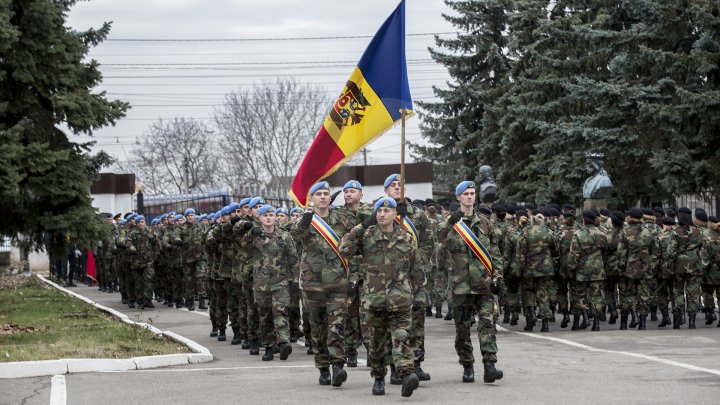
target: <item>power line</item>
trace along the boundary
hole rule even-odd
[[[140,86],[145,87],[163,87],[194,86],[232,86],[236,87],[261,85],[258,83],[108,83],[102,82],[98,87],[136,87]],[[411,79],[410,82],[429,81],[437,81],[444,78],[419,78],[415,79]],[[328,82],[313,82],[310,84],[330,84],[335,85],[342,84],[338,81],[330,81]],[[247,77],[262,77],[255,75],[248,75]],[[339,75],[337,74],[318,74],[321,75]],[[270,77],[279,77],[277,76],[267,76]],[[438,74],[442,72],[434,72]],[[134,78],[138,76],[130,76]],[[176,76],[170,76],[171,78]]]
[[[180,78],[225,78],[248,77],[275,77],[279,75],[270,75],[266,72],[262,74],[241,74],[199,75],[128,75],[108,76],[104,76],[103,79],[157,79]],[[294,73],[293,76],[322,76],[347,75],[348,72],[312,72],[308,73]],[[446,70],[416,70],[412,73],[446,73]]]
[[[101,63],[101,66],[222,66],[245,65],[290,65],[297,64],[301,65],[312,64],[348,64],[346,63],[356,64],[357,60],[342,60],[340,61],[283,61],[261,62],[217,62],[195,63],[108,63],[110,64]],[[423,59],[407,59],[407,63],[409,64],[421,62],[434,62],[434,60],[430,58]]]
[[[354,36],[328,36],[306,37],[288,37],[266,38],[177,38],[109,38],[104,41],[107,42],[170,42],[251,42],[274,41],[303,41],[307,40],[312,41],[320,40],[357,39],[365,39],[374,37],[374,35],[356,35]],[[406,34],[406,36],[411,38],[415,37],[441,35],[456,34],[458,32],[432,32],[430,33],[420,33]]]

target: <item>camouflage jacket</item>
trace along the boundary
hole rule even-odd
[[[674,276],[674,259],[673,255],[677,250],[676,246],[677,242],[673,234],[673,230],[669,230],[660,232],[657,237],[657,245],[660,256],[660,258],[656,264],[656,273],[659,278],[664,279],[672,279]]]
[[[204,233],[204,226],[197,222],[192,223],[186,222],[180,230],[180,235],[183,245],[183,258],[186,263],[191,263],[199,261],[206,261],[207,259],[206,252],[203,245]]]
[[[229,228],[225,228],[225,232],[232,232],[225,235],[231,241],[233,248],[232,253],[232,271],[231,269],[232,278],[241,283],[253,283],[253,262],[257,259],[251,258],[250,250],[243,248],[243,239],[250,233],[244,227],[246,222],[251,222],[256,228],[261,226],[259,221],[250,215],[246,215]]]
[[[167,265],[173,268],[181,267],[183,263],[183,253],[181,234],[181,225],[174,224],[168,226],[166,229],[161,243],[163,250],[167,256]]]
[[[337,211],[347,216],[350,220],[351,227],[358,225],[364,221],[367,218],[373,214],[373,206],[365,203],[361,203],[357,211],[352,211],[345,206],[341,206],[335,209]],[[346,258],[349,262],[349,269],[348,280],[358,283],[365,278],[361,268],[360,263],[361,258],[358,256],[347,256]]]
[[[423,271],[428,272],[430,268],[426,268],[433,253],[435,244],[435,237],[429,220],[422,209],[412,205],[408,205],[407,208],[408,211],[407,216],[417,231],[418,237],[418,246],[422,256],[422,263],[419,265],[423,266]]]
[[[659,252],[655,245],[655,238],[653,234],[653,230],[649,228],[644,224],[631,222],[623,229],[618,246],[619,267],[623,272],[623,276],[630,279],[645,279],[648,275],[652,276],[659,260]],[[655,226],[653,222],[651,226]]]
[[[126,246],[128,250],[128,255],[131,267],[139,267],[152,266],[160,247],[159,242],[154,233],[150,228],[146,227],[142,229],[133,226],[128,232],[126,238]]]
[[[605,279],[605,265],[607,252],[609,243],[606,234],[598,227],[594,225],[586,225],[575,233],[572,239],[568,256],[567,265],[568,271],[572,273],[576,281],[600,281]]]
[[[208,275],[214,280],[222,279],[218,273],[219,269],[219,265],[222,254],[219,242],[214,236],[215,230],[220,224],[214,223],[208,227],[205,237],[205,245],[208,257],[207,270]]]
[[[327,290],[338,291],[347,291],[348,273],[334,250],[312,225],[307,228],[302,228],[298,223],[293,224],[290,232],[294,240],[302,244],[303,250],[299,264],[301,288],[306,291],[323,291]],[[351,219],[336,210],[330,210],[329,215],[324,220],[340,238],[352,228]]]
[[[248,265],[244,267],[243,272],[252,272],[253,289],[257,291],[274,291],[282,289],[287,289],[292,277],[292,269],[296,266],[297,259],[295,247],[292,238],[288,232],[276,226],[273,233],[264,233],[260,236],[254,236],[249,232],[241,239],[241,246],[248,258]]]
[[[506,276],[518,278],[522,276],[523,270],[521,266],[517,261],[516,249],[518,240],[524,228],[529,225],[519,226],[510,229],[506,235],[506,239],[503,243],[504,247],[503,260],[505,267]]]
[[[574,225],[561,224],[557,229],[555,236],[558,249],[558,274],[564,279],[572,279],[572,273],[569,271],[567,266],[568,256],[570,250],[570,246],[574,235],[577,230]]]
[[[504,220],[500,220],[496,219],[496,220],[492,222],[493,227],[493,231],[495,235],[495,238],[498,242],[498,248],[499,254],[503,257],[505,257],[505,252],[506,248],[505,244],[508,238],[508,235],[511,229],[508,223]]]
[[[694,226],[678,226],[673,232],[673,238],[676,242],[669,245],[671,249],[667,254],[673,259],[675,275],[699,275],[703,274],[702,264],[700,260],[700,250],[704,241],[702,230],[698,227]]]
[[[424,291],[426,281],[424,272],[418,264],[422,259],[411,235],[395,222],[393,230],[390,234],[383,233],[377,225],[370,226],[366,231],[360,224],[345,235],[341,247],[342,254],[348,256],[360,255],[362,258],[360,266],[365,277],[362,287],[363,306],[365,310],[374,311],[380,310],[395,311],[407,311],[411,309],[414,301],[424,307],[426,298]]]
[[[515,260],[522,270],[522,277],[531,278],[538,277],[553,276],[555,271],[555,265],[558,254],[558,249],[552,234],[549,229],[545,224],[534,224],[524,228],[518,236],[516,250],[516,256]]]
[[[624,227],[618,227],[612,226],[607,233],[609,243],[608,248],[606,268],[606,278],[618,278],[623,276],[624,270],[620,264],[620,253],[618,249],[623,232]]]
[[[706,270],[704,277],[704,282],[711,285],[720,285],[720,231],[717,229],[710,229],[706,240],[701,249],[701,257],[703,264],[703,266]]]
[[[448,265],[448,283],[453,294],[474,294],[491,295],[489,288],[493,278],[503,278],[503,259],[498,253],[497,245],[492,228],[486,219],[482,219],[476,214],[464,216],[463,220],[487,250],[491,258],[493,266],[493,275],[489,274],[483,264],[470,249],[452,225],[447,222],[441,225],[438,238],[449,256]]]

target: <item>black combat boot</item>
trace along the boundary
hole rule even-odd
[[[531,307],[527,307],[526,310],[526,325],[524,329],[526,331],[532,332],[534,327],[536,323],[534,311],[535,310]]]
[[[183,302],[181,298],[179,298],[175,300],[175,308],[178,309],[182,308],[183,306]]]
[[[318,371],[320,371],[319,384],[322,385],[330,385],[331,383],[330,371],[329,368],[322,368]]]
[[[129,301],[128,302],[128,308],[135,308],[135,302],[131,300]]]
[[[595,317],[595,313],[594,313],[592,308],[590,308],[588,312],[588,317],[587,315],[588,322],[589,324],[589,319],[594,319]]]
[[[583,310],[581,316],[582,318],[579,327],[582,330],[586,330],[589,325],[589,317],[588,312],[587,310]]]
[[[219,329],[218,337],[218,341],[226,341],[226,335],[225,333],[226,329]]]
[[[402,378],[402,382],[401,395],[404,397],[410,397],[415,389],[417,389],[419,385],[419,378],[415,373],[411,372]]]
[[[212,325],[212,329],[210,335],[210,337],[217,337],[218,335],[217,321],[211,321]]]
[[[696,314],[695,312],[691,312],[688,316],[688,329],[696,329]]]
[[[681,325],[681,314],[679,310],[677,310],[673,309],[673,329],[679,329]]]
[[[463,365],[463,372],[462,381],[466,383],[469,383],[474,382],[474,368],[473,364],[469,363],[467,363]]]
[[[199,298],[198,303],[198,309],[203,310],[207,310],[208,308],[206,304],[205,298]]]
[[[144,308],[149,309],[154,309],[155,307],[151,299],[146,299],[144,303]]]
[[[657,312],[658,308],[657,305],[651,305],[650,310],[650,316],[651,321],[656,321],[658,320],[657,316]]]
[[[640,315],[639,317],[639,321],[638,330],[646,330],[646,323],[647,315]]]
[[[195,309],[194,298],[190,297],[192,298],[187,298],[185,302],[186,302],[186,304],[188,311],[194,311]]]
[[[251,346],[249,352],[250,355],[259,355],[259,343],[258,339],[255,339],[251,341]]]
[[[121,304],[128,304],[128,299],[124,297],[121,296]]]
[[[393,385],[400,385],[402,384],[402,380],[397,373],[397,371],[393,363],[390,366],[391,375],[390,376],[390,384]]]
[[[517,325],[517,324],[519,320],[519,313],[516,311],[512,311],[510,322],[510,325],[513,326]]]
[[[549,322],[555,323],[556,321],[556,305],[551,305],[551,317],[549,318]]]
[[[686,323],[686,319],[687,305],[685,304],[683,304],[681,308],[680,315],[680,325],[684,325]]]
[[[503,378],[503,372],[495,368],[495,364],[490,362],[484,362],[484,375],[483,379],[485,383],[492,383]]]
[[[601,312],[599,315],[599,320],[604,322],[605,320],[606,322],[606,314],[608,306],[606,305],[604,305],[601,310]]]
[[[308,348],[306,354],[309,355],[314,355],[314,352],[312,347],[312,343],[313,342],[309,341],[306,343],[308,344]]]
[[[611,324],[615,324],[619,316],[618,317],[618,312],[615,304],[614,303],[609,305],[610,317],[608,323]]]
[[[357,356],[358,354],[356,349],[348,349],[347,354],[347,366],[353,368],[357,367]]]
[[[720,328],[720,320],[717,325],[718,328]]]
[[[627,330],[628,316],[628,315],[627,311],[621,311],[621,315],[620,320],[621,320],[620,325],[620,330]]]
[[[427,306],[425,316],[427,317],[431,317],[433,316],[432,311],[432,306]]]
[[[600,316],[596,316],[593,320],[593,325],[591,329],[591,331],[600,331],[600,325],[599,327],[600,321]]]
[[[634,328],[638,325],[637,318],[637,310],[633,308],[631,308],[630,311],[631,318],[630,322],[628,326],[630,328]]]
[[[375,378],[375,379],[372,390],[372,394],[375,395],[382,396],[380,395],[385,395],[385,379],[383,378]]]
[[[289,356],[292,352],[292,344],[285,342],[279,344],[279,356],[280,360],[287,360]]]
[[[662,317],[662,319],[658,326],[659,327],[661,328],[666,326],[671,325],[672,322],[670,321],[668,308],[666,307],[661,309]]]
[[[231,342],[231,345],[237,345],[242,343],[242,335],[238,327],[234,327],[232,328],[233,332],[233,338]]]
[[[431,379],[430,375],[422,369],[420,361],[415,360],[414,363],[414,372],[417,377],[420,381],[430,381]]]
[[[272,346],[267,346],[266,345],[264,354],[262,357],[262,361],[270,361],[274,359],[274,350]]]
[[[241,349],[246,350],[250,349],[252,347],[251,344],[252,343],[250,339],[247,338],[247,335],[246,335],[244,336],[243,337],[243,342],[241,346]]]
[[[562,312],[563,314],[563,318],[561,322],[561,328],[565,328],[569,325],[570,321],[570,319],[568,311],[566,308],[563,308]]]
[[[542,324],[540,333],[541,332],[549,332],[549,320],[547,319],[542,319]]]
[[[716,308],[712,307],[710,308],[709,309],[709,314],[712,322],[711,323],[718,319],[715,313],[715,309]]]
[[[454,314],[453,307],[449,305],[448,307],[448,311],[445,317],[444,316],[444,320],[448,321],[454,319]]]
[[[442,306],[436,306],[435,318],[443,318],[442,311]],[[384,378],[383,380],[383,393],[384,391]]]
[[[510,322],[510,311],[508,306],[504,306],[503,311],[503,315],[502,324],[506,324]]]
[[[580,315],[573,314],[573,323],[571,329],[572,331],[576,331],[580,329],[579,323],[580,317]]]
[[[338,387],[342,386],[342,383],[346,381],[347,377],[347,372],[344,370],[342,365],[332,365],[332,378],[331,385],[334,387]]]

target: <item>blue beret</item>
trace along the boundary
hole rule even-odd
[[[228,215],[229,213],[229,206],[224,206],[220,211],[220,215]]]
[[[240,208],[240,204],[236,202],[232,202],[228,207],[228,213],[230,213]]]
[[[458,196],[460,195],[469,188],[475,188],[475,183],[472,181],[463,181],[457,185],[455,192],[455,195]]]
[[[105,213],[103,214],[105,218],[111,218],[109,219],[113,218],[113,215],[111,213]]]
[[[125,218],[128,222],[129,221],[137,216],[139,216],[135,213],[131,213],[130,215]]]
[[[273,212],[275,212],[273,207],[272,206],[268,204],[263,204],[258,210],[258,215],[263,215],[269,212],[275,213]]]
[[[240,207],[241,207],[248,204],[251,200],[251,198],[247,197],[242,199],[241,199],[239,203],[238,203]]]
[[[259,204],[263,203],[262,197],[256,196],[251,199],[248,204],[249,208],[253,208]]]
[[[303,213],[302,209],[298,208],[299,207],[295,207],[291,209],[289,213],[291,215],[295,213],[296,212],[298,212],[302,214]]]
[[[178,215],[175,215],[174,220],[176,222],[180,220],[180,219],[184,219],[186,218],[182,215],[180,214],[176,214]]]
[[[376,201],[374,205],[374,210],[377,211],[380,207],[396,208],[397,204],[395,200],[391,198],[387,197],[383,197]]]
[[[350,188],[361,190],[363,189],[361,183],[356,180],[350,180],[343,186],[343,190]]]
[[[201,221],[207,218],[207,215],[203,214],[201,215],[197,218],[200,222]]]
[[[168,213],[169,216],[173,216],[173,217],[178,214],[174,211],[172,211]]]
[[[151,221],[151,225],[157,225],[159,222],[159,218],[155,218]]]
[[[388,176],[384,182],[384,188],[388,188],[391,184],[392,182],[401,180],[400,179],[400,175],[395,173]]]
[[[216,214],[215,213],[211,213],[207,215],[207,219],[212,220],[214,220],[216,216]]]
[[[185,210],[184,215],[186,216],[191,214],[195,214],[196,213],[194,209],[193,208],[189,208]]]
[[[168,214],[163,214],[159,216],[160,221],[161,221],[167,218],[168,216]]]
[[[288,210],[285,208],[277,208],[275,211],[276,214],[280,214],[289,215]]]
[[[222,211],[222,209],[221,209],[215,213],[216,220],[219,216],[224,215]]]
[[[315,183],[310,189],[308,194],[312,195],[319,190],[324,189],[330,190],[329,182],[325,181],[320,181],[322,182]]]
[[[142,215],[137,215],[133,218],[135,218],[136,223],[138,223],[145,220],[145,217]]]
[[[120,225],[125,225],[127,222],[127,220],[123,219],[122,219],[117,223]]]

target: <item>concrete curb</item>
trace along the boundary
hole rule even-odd
[[[170,331],[162,331],[151,325],[131,320],[126,314],[99,304],[81,295],[67,289],[47,279],[43,275],[36,274],[37,277],[45,283],[57,289],[73,296],[89,304],[118,318],[123,322],[145,328],[156,334],[160,334],[176,342],[186,346],[194,353],[135,357],[127,359],[67,359],[0,363],[0,379],[46,376],[70,373],[120,371],[139,370],[179,365],[203,363],[213,361],[214,357],[207,348],[192,340]]]

